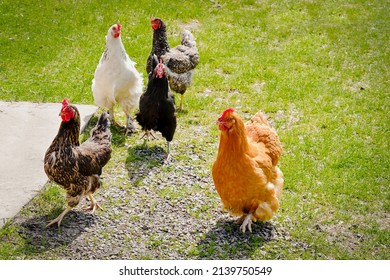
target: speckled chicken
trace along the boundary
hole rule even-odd
[[[151,52],[147,60],[146,70],[148,74],[153,70],[152,66],[153,60],[153,55],[156,55],[158,59],[162,59],[169,71],[168,79],[170,88],[175,92],[181,94],[181,99],[179,109],[183,109],[183,102],[184,94],[191,83],[195,67],[199,64],[199,54],[193,34],[189,30],[183,29],[181,36],[181,44],[171,49],[168,42],[166,32],[166,24],[159,18],[152,18],[151,23],[153,31],[153,43]]]
[[[233,109],[230,108],[225,110],[218,119],[218,127],[221,132],[218,153],[212,168],[212,174],[215,186],[224,206],[232,215],[240,216],[239,223],[241,223],[240,229],[244,232],[248,229],[252,231],[251,227],[252,221],[265,221],[270,220],[278,209],[284,181],[283,174],[277,165],[282,152],[282,147],[278,136],[275,130],[269,123],[264,114],[260,112],[253,116],[251,120],[245,124],[241,118]]]
[[[44,169],[49,179],[60,185],[66,190],[67,208],[55,219],[49,222],[48,226],[55,224],[59,227],[64,216],[75,207],[79,204],[80,199],[84,196],[88,196],[90,200],[90,207],[85,209],[94,211],[100,207],[92,194],[100,187],[100,176],[102,172],[102,168],[106,165],[111,156],[111,140],[110,123],[107,112],[102,113],[95,127],[91,130],[90,137],[80,145],[79,143],[80,127],[80,115],[76,106],[69,104],[69,99],[64,99],[60,113],[62,120],[58,133],[45,153],[44,162]]]

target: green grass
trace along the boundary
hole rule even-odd
[[[109,1],[11,1],[0,1],[0,100],[13,101],[60,102],[65,96],[75,103],[94,104],[90,86],[94,71],[104,47],[104,37],[109,26],[118,21],[123,24],[122,38],[127,51],[142,74],[151,48],[150,17],[154,15],[164,19],[168,27],[168,35],[171,47],[179,43],[179,33],[183,26],[190,25],[198,43],[200,63],[195,72],[193,83],[185,95],[185,111],[178,114],[178,126],[173,143],[173,155],[180,163],[189,162],[201,178],[208,177],[217,150],[218,132],[213,123],[224,108],[233,107],[246,119],[259,110],[265,111],[273,121],[285,149],[279,165],[285,176],[285,186],[280,210],[273,221],[288,231],[289,238],[265,243],[255,235],[220,248],[217,233],[203,233],[215,243],[180,245],[151,236],[146,245],[152,248],[172,245],[172,250],[184,252],[192,258],[233,258],[239,252],[245,251],[248,258],[315,259],[390,259],[390,233],[389,229],[390,195],[389,189],[390,159],[389,38],[390,6],[388,1],[262,1],[142,1],[114,4]],[[138,156],[136,152],[144,144],[136,137],[126,138],[118,131],[113,131],[113,158],[105,169],[107,179],[101,193],[113,187],[123,188],[130,196],[143,181],[128,182],[135,164],[149,168],[161,168],[161,178],[171,173],[170,168]],[[0,259],[39,258],[47,256],[30,244],[28,238],[20,234],[17,225],[8,222],[0,232]],[[210,210],[221,206],[212,185],[207,188],[201,186],[161,189],[150,185],[157,195],[177,201],[197,192],[207,197],[205,204],[187,210],[194,219],[211,218]],[[33,206],[22,209],[23,216],[34,217],[37,211],[55,216],[64,206],[59,187],[48,185],[36,199]],[[158,140],[148,144],[157,152],[165,148],[165,141]],[[237,230],[229,222],[217,225],[226,230]],[[112,198],[106,207],[117,203]],[[145,259],[154,258],[145,251]],[[150,206],[154,212],[156,202]]]

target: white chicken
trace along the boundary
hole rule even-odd
[[[135,132],[136,128],[130,113],[134,110],[138,108],[139,100],[143,90],[143,79],[141,74],[135,68],[136,63],[131,60],[127,54],[121,39],[121,24],[114,24],[109,29],[106,38],[106,46],[95,71],[94,78],[92,81],[92,90],[95,104],[101,108],[109,110],[110,119],[113,124],[117,124],[114,118],[114,105],[118,103],[126,115],[127,124],[126,125],[126,134]]]

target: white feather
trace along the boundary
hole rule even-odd
[[[136,70],[135,65],[136,63],[131,60],[126,51],[121,40],[121,36],[114,38],[112,34],[112,28],[111,26],[106,37],[106,48],[102,55],[95,71],[94,78],[92,81],[92,88],[95,104],[100,107],[106,109],[112,109],[115,104],[119,104],[124,112],[128,114],[133,110],[138,108],[139,101],[143,88],[143,79],[141,74]]]

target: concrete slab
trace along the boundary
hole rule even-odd
[[[4,225],[7,220],[15,216],[27,202],[29,202],[46,183],[48,179],[43,168],[43,159],[46,151],[58,131],[61,119],[58,115],[61,108],[61,103],[39,103],[17,102],[6,102],[0,101],[0,228]],[[81,116],[81,128],[84,129],[86,125],[97,109],[95,105],[77,105]]]

